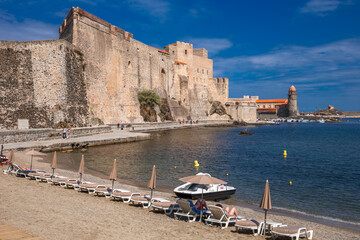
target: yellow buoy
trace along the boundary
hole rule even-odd
[[[174,166],[174,170],[175,169],[178,167]]]
[[[283,155],[286,159],[287,156],[287,152],[288,151],[284,150]]]
[[[199,165],[198,161],[194,160],[196,161],[194,161],[195,167],[199,167]]]
[[[228,172],[226,175],[227,176],[229,176]]]
[[[292,185],[292,181],[289,181],[289,184]]]

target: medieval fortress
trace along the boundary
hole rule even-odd
[[[60,27],[58,40],[31,41],[27,42],[0,41],[0,127],[9,129],[17,128],[21,121],[28,121],[29,128],[41,128],[50,127],[59,122],[66,122],[76,126],[86,126],[98,123],[113,124],[120,122],[144,122],[137,93],[142,90],[151,90],[159,95],[166,106],[155,109],[158,114],[163,109],[168,109],[168,120],[232,120],[252,122],[257,120],[257,97],[247,97],[236,99],[229,99],[229,80],[225,78],[213,78],[213,61],[209,59],[207,49],[194,49],[192,44],[177,41],[160,49],[149,46],[134,39],[133,34],[125,31],[79,8],[72,8]],[[158,117],[158,121],[165,120]]]

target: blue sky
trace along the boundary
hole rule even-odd
[[[330,104],[341,110],[360,110],[360,0],[240,0],[236,1],[164,0],[135,0],[113,1],[99,0],[55,1],[33,0],[28,1],[0,0],[0,40],[37,40],[58,38],[58,28],[72,6],[79,7],[109,22],[134,34],[134,38],[149,45],[161,48],[178,40],[193,43],[196,48],[205,47],[214,61],[214,77],[228,77],[230,81],[230,97],[241,97],[245,95],[258,95],[261,99],[274,98],[286,98],[288,89],[292,84],[297,88],[299,111],[311,111],[324,108]]]

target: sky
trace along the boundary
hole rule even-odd
[[[298,97],[298,107],[302,113],[326,108],[329,103],[339,110],[360,112],[360,0],[223,0],[125,0],[121,1],[93,0],[63,0],[59,1],[31,0],[27,1],[15,0],[0,0],[0,40],[26,41],[58,38],[58,29],[71,7],[79,7],[125,30],[134,34],[134,38],[146,44],[159,48],[177,41],[183,41],[193,43],[195,48],[206,48],[214,62],[214,77],[229,77],[229,97],[241,97],[245,95],[258,96],[262,99],[270,99],[287,98],[288,89],[292,85],[296,86]]]

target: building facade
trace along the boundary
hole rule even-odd
[[[257,110],[257,118],[261,120],[267,120],[279,118],[294,117],[298,116],[297,97],[296,88],[292,85],[289,90],[288,93],[288,99],[260,99],[256,100]]]

